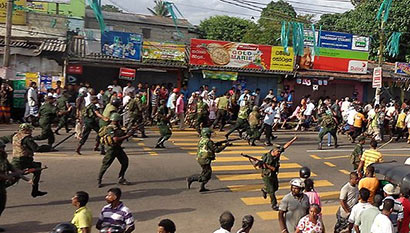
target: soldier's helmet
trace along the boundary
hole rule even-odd
[[[121,119],[121,115],[118,113],[113,113],[112,115],[111,113],[110,120],[113,121],[120,121]]]
[[[111,104],[116,107],[119,107],[121,104],[121,100],[117,98],[113,98],[115,99],[112,99]]]
[[[77,230],[76,226],[70,223],[61,223],[57,225],[56,225],[50,233],[76,233],[77,231]]]
[[[258,106],[254,106],[253,109],[253,111],[259,111],[259,107]]]
[[[273,150],[275,151],[276,150],[280,152],[281,154],[284,150],[284,149],[281,145],[277,144],[273,144],[272,149]]]
[[[300,178],[306,179],[310,177],[311,176],[311,172],[310,168],[306,167],[302,167],[301,169],[300,167],[299,174]]]
[[[34,128],[31,124],[27,123],[24,123],[19,125],[19,130],[33,130]]]
[[[201,132],[201,136],[206,137],[210,137],[212,133],[211,129],[209,128],[203,128]]]

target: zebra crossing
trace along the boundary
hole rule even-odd
[[[251,206],[256,208],[256,215],[263,220],[273,220],[278,218],[278,214],[271,209],[269,198],[264,200],[260,192],[263,185],[260,170],[256,170],[249,162],[247,158],[241,156],[241,153],[246,154],[260,158],[261,155],[269,151],[270,148],[263,146],[250,147],[246,141],[233,142],[233,146],[228,147],[220,153],[218,153],[212,167],[215,177],[221,182],[232,192],[241,193],[241,202],[246,206]],[[281,165],[280,172],[278,176],[280,182],[277,197],[279,201],[289,192],[290,188],[289,181],[294,178],[299,177],[299,169],[302,165],[290,159],[285,153],[281,158]],[[195,156],[197,152],[197,146],[199,138],[196,131],[190,129],[182,131],[174,131],[170,140],[174,145],[187,152],[188,155]],[[338,200],[339,196],[338,187],[328,180],[320,179],[317,174],[313,172],[311,176],[315,181],[315,188],[319,193],[323,203],[332,200]],[[324,204],[322,212],[323,216],[335,214],[339,205],[335,204],[330,205]],[[224,132],[215,132],[211,138],[215,141],[220,141],[225,140],[224,136]],[[234,138],[238,135],[233,133],[230,138]]]

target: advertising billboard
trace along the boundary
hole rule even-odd
[[[106,55],[124,59],[141,60],[142,36],[142,35],[134,33],[123,32],[113,31],[106,31],[101,36],[101,45],[102,53]]]
[[[158,42],[144,41],[143,44],[143,50],[142,54],[144,59],[168,60],[185,62],[185,45],[174,44],[170,43],[162,43]]]
[[[26,11],[22,9],[16,9],[18,10],[13,10],[12,23],[12,24],[21,25],[25,25],[26,23]],[[7,8],[7,0],[0,0],[0,23],[4,23],[6,22]],[[16,7],[25,7],[28,5],[27,4],[26,0],[14,0],[13,3]]]

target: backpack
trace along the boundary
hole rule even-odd
[[[100,143],[109,146],[113,146],[114,144],[114,142],[112,136],[108,134],[108,126],[104,126],[99,129],[98,135],[100,138]]]

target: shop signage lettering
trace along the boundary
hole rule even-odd
[[[167,60],[185,62],[185,45],[174,44],[168,43],[152,42],[148,41],[144,41],[143,44],[143,59]]]
[[[381,67],[377,67],[375,68],[374,69],[373,74],[372,87],[375,88],[381,88],[382,86],[382,69]]]
[[[120,68],[119,79],[128,80],[135,80],[136,71],[135,69],[125,68]]]
[[[83,72],[83,66],[79,64],[74,64],[76,65],[70,64],[72,65],[68,65],[67,68],[67,74],[82,74]]]

